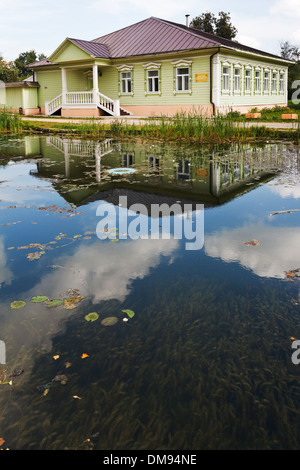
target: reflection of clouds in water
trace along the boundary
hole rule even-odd
[[[208,256],[221,259],[226,262],[238,262],[243,266],[251,270],[257,275],[262,277],[285,278],[285,271],[300,267],[300,228],[281,227],[277,228],[271,226],[254,224],[230,230],[224,229],[211,235],[207,235],[205,239],[205,251]],[[248,246],[243,243],[255,239],[261,243],[257,246]]]
[[[55,269],[51,273],[44,276],[40,284],[34,287],[33,291],[42,293],[53,298],[64,292],[69,288],[78,288],[82,295],[92,297],[94,303],[101,301],[115,298],[120,300],[124,299],[129,292],[131,280],[145,277],[151,269],[159,265],[162,254],[171,258],[172,254],[178,247],[178,240],[144,240],[140,239],[135,241],[108,242],[99,240],[89,246],[80,246],[73,255],[60,257],[56,261],[56,265],[65,267]]]
[[[283,198],[287,198],[300,199],[300,185],[294,184],[296,185],[286,184],[280,184],[276,185],[270,185],[272,192],[273,192],[279,195]]]
[[[0,238],[0,289],[2,284],[10,284],[13,278],[13,274],[11,270],[7,267],[6,266],[7,259],[5,251],[4,238],[2,235]]]

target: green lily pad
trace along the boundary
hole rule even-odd
[[[48,297],[46,296],[34,296],[33,298],[32,296],[31,302],[35,303],[39,303],[44,302],[48,300]]]
[[[127,314],[129,318],[132,318],[135,314],[136,313],[131,310],[127,309],[121,311]]]
[[[116,324],[118,320],[116,317],[108,317],[104,319],[101,322],[102,325],[107,326],[112,326]]]
[[[62,305],[63,301],[61,300],[48,300],[50,301],[46,301],[45,304],[48,307],[57,307],[61,305]]]
[[[87,314],[85,317],[86,321],[92,322],[97,320],[99,317],[99,315],[95,312],[94,312]]]
[[[24,307],[26,304],[26,302],[22,301],[15,301],[11,303],[11,308],[14,309],[18,309]]]

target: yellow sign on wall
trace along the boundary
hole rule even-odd
[[[198,73],[200,74],[195,74],[195,82],[207,82],[208,80],[208,73]]]

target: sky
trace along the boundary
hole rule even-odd
[[[185,24],[186,20],[185,15],[190,14],[190,20],[209,10],[216,15],[221,11],[229,12],[233,24],[238,30],[237,40],[241,43],[272,53],[280,55],[280,42],[286,40],[295,45],[300,45],[300,0],[253,0],[246,2],[239,0],[212,0],[208,1],[202,0],[122,0],[53,0],[49,1],[41,0],[0,0],[0,54],[5,60],[10,61],[16,59],[20,53],[34,49],[38,54],[42,53],[48,56],[63,42],[66,37],[80,39],[91,40],[143,20],[152,16],[179,23]]]

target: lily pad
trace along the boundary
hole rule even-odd
[[[22,301],[15,301],[11,303],[11,308],[14,309],[18,309],[24,307],[26,304],[26,302]]]
[[[39,303],[44,302],[48,300],[48,297],[46,296],[34,296],[33,298],[32,296],[31,302],[35,303]]]
[[[86,321],[92,322],[97,320],[99,317],[99,315],[95,312],[94,312],[87,314],[85,317]]]
[[[135,314],[136,313],[131,310],[127,309],[121,311],[127,314],[129,318],[132,318]]]
[[[45,305],[48,307],[57,307],[61,305],[62,305],[63,301],[61,300],[57,300],[57,299],[55,300],[50,300],[45,302]]]
[[[107,326],[112,326],[116,324],[118,320],[116,317],[108,317],[104,319],[101,322],[102,325]]]

